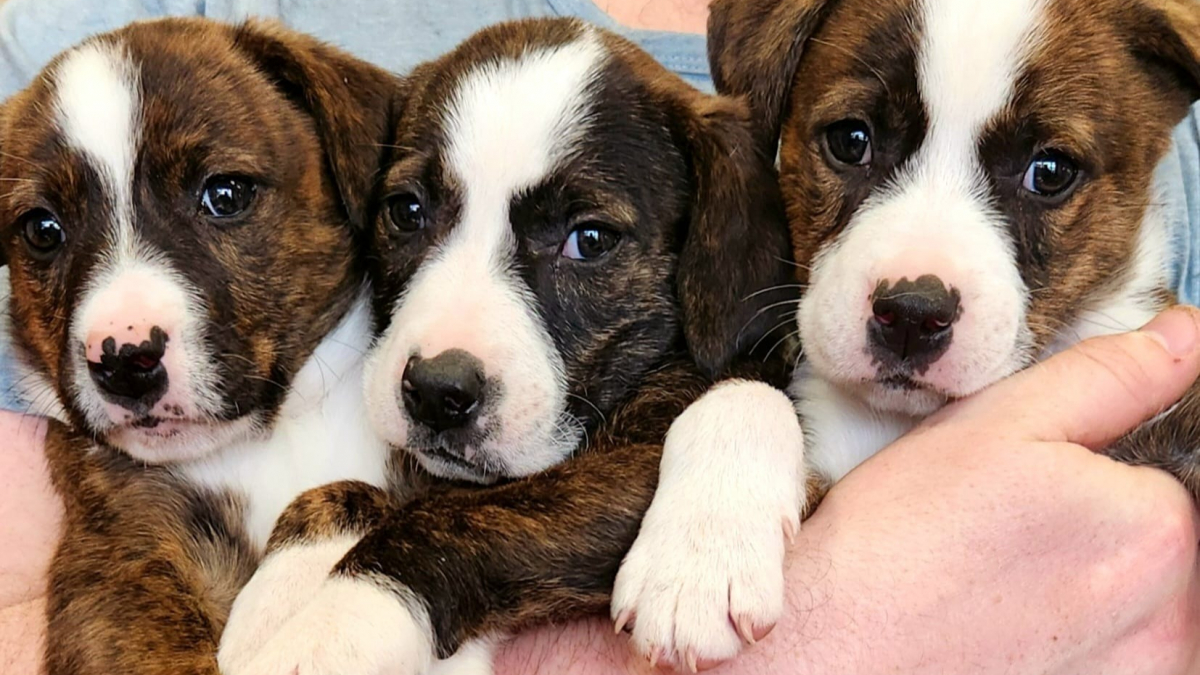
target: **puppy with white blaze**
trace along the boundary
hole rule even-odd
[[[749,99],[756,118],[760,151],[777,155],[802,297],[796,316],[804,357],[791,385],[804,430],[804,444],[764,475],[777,478],[755,488],[776,491],[800,469],[802,503],[815,504],[826,487],[938,409],[1084,338],[1139,328],[1174,301],[1168,287],[1168,227],[1153,186],[1156,165],[1169,149],[1172,130],[1200,93],[1200,4],[1186,0],[716,0],[710,18],[710,59],[718,91]],[[1196,449],[1200,441],[1200,396],[1193,391],[1180,405],[1107,450],[1115,459],[1166,468],[1196,493],[1200,488]],[[650,560],[671,556],[674,531],[704,523],[703,474],[665,471],[640,539],[659,544],[643,552]],[[668,650],[672,636],[728,635],[732,629],[705,621],[702,614],[638,605],[639,620],[649,611],[672,613],[673,625],[656,639]],[[738,643],[730,639],[673,644],[717,659],[735,654]],[[697,495],[690,515],[674,499],[670,513],[655,521],[658,498],[674,493]],[[651,584],[685,586],[690,580],[652,569]],[[778,533],[760,545],[779,553]],[[736,462],[709,469],[744,472]]]
[[[287,509],[273,536],[279,546],[235,603],[220,656],[225,675],[334,675],[349,673],[487,672],[494,639],[529,626],[608,612],[618,569],[654,493],[663,443],[717,443],[790,449],[801,443],[799,425],[786,394],[765,381],[786,385],[786,360],[745,356],[771,352],[780,317],[791,312],[787,234],[770,156],[756,153],[747,109],[741,101],[700,94],[622,38],[570,19],[506,23],[480,32],[444,58],[413,71],[377,193],[370,271],[382,333],[369,358],[364,387],[373,426],[429,474],[453,480],[407,502],[362,484],[342,483],[310,492]],[[752,376],[720,385],[704,397],[726,403],[680,414],[718,378]],[[433,663],[458,651],[455,662]]]
[[[50,571],[45,669],[48,675],[217,675],[217,643],[237,590],[250,578],[278,515],[302,491],[337,480],[356,479],[384,485],[390,449],[369,428],[359,382],[373,327],[357,247],[368,189],[390,129],[391,101],[401,85],[393,76],[306,37],[262,23],[231,26],[196,20],[167,20],[137,24],[90,39],[55,59],[30,86],[0,107],[0,250],[11,271],[11,326],[34,411],[54,416],[45,444],[53,483],[65,502],[65,530]]]

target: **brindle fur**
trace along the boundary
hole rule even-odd
[[[392,122],[392,101],[401,85],[394,77],[310,39],[264,23],[230,26],[199,20],[171,20],[136,25],[94,39],[119,42],[139,64],[144,91],[152,91],[143,107],[144,146],[140,155],[143,195],[187,193],[195,171],[211,170],[209,153],[231,153],[277,180],[240,231],[216,238],[184,223],[192,212],[172,213],[152,196],[138,201],[136,215],[142,236],[159,245],[207,296],[229,415],[259,414],[268,426],[293,375],[342,316],[364,280],[355,250],[364,208]],[[65,532],[51,568],[45,662],[47,675],[217,675],[217,642],[236,592],[250,577],[259,557],[243,530],[239,499],[198,489],[165,469],[141,465],[96,439],[88,429],[51,423],[46,447],[54,485],[65,502]],[[51,383],[77,425],[84,420],[72,407],[61,356],[68,347],[66,319],[94,260],[85,241],[100,236],[102,201],[94,173],[65,149],[46,110],[53,90],[44,76],[0,108],[0,173],[16,187],[0,196],[1,247],[12,274],[12,309],[17,345],[36,370]],[[49,266],[31,259],[22,247],[17,217],[43,200],[62,206],[74,226],[72,250]]]
[[[337,566],[336,574],[385,576],[409,588],[428,608],[439,653],[447,657],[466,639],[493,631],[508,632],[533,624],[578,617],[606,610],[619,564],[633,542],[656,487],[662,443],[671,422],[719,377],[740,375],[784,385],[786,367],[771,333],[780,319],[769,309],[794,305],[788,251],[770,157],[755,152],[745,107],[739,101],[706,96],[694,91],[626,41],[604,35],[612,56],[595,85],[598,101],[592,128],[573,161],[514,202],[512,219],[520,241],[520,209],[550,211],[553,222],[556,194],[587,194],[589,203],[619,205],[612,217],[631,220],[647,250],[611,261],[603,274],[581,279],[559,294],[587,306],[587,314],[566,302],[543,308],[549,330],[567,365],[569,390],[595,404],[570,410],[589,430],[579,455],[538,475],[487,488],[450,486],[396,508],[363,486],[334,485],[307,495],[277,525],[289,539],[322,537],[362,525],[362,512],[379,507],[379,521]],[[488,28],[445,57],[415,71],[381,192],[418,182],[438,194],[436,218],[452,220],[459,209],[455,185],[445,184],[436,162],[444,137],[438,115],[461,74],[491,59],[576,39],[583,27],[575,21],[523,21]],[[421,259],[382,217],[377,219],[373,275],[378,311],[388,312]],[[539,279],[538,262],[520,260],[538,283],[567,283]],[[755,349],[775,358],[739,358]]]
[[[1044,211],[1022,207],[1013,184],[993,184],[994,201],[1011,222],[1022,276],[1031,291],[1028,322],[1036,340],[1030,351],[1037,354],[1078,318],[1078,312],[1128,279],[1130,258],[1146,211],[1153,205],[1153,170],[1168,149],[1172,129],[1200,94],[1200,4],[1187,0],[1058,0],[1046,3],[1045,35],[1017,89],[1014,101],[982,135],[979,157],[992,176],[1021,170],[1033,149],[1004,141],[1016,137],[1032,142],[1048,132],[1080,154],[1088,181],[1062,208]],[[904,160],[919,147],[929,123],[916,86],[917,3],[905,0],[882,3],[871,0],[715,0],[710,19],[710,57],[718,92],[746,97],[753,105],[763,149],[779,146],[781,187],[788,213],[799,282],[804,283],[813,257],[842,230],[873,186],[888,181]],[[1200,497],[1200,389],[1194,386],[1178,406],[1108,449],[1115,459],[1167,469]],[[826,124],[849,116],[872,117],[881,140],[871,176],[843,181],[824,162],[817,138]],[[1175,302],[1164,288],[1149,301],[1162,309]]]

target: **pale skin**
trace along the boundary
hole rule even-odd
[[[1200,675],[1200,596],[1197,565],[1200,519],[1184,488],[1161,472],[1118,465],[1093,451],[1168,405],[1200,374],[1200,333],[1196,311],[1179,309],[1161,316],[1145,331],[1088,342],[952,407],[853,472],[833,490],[798,535],[788,562],[788,612],[774,632],[736,661],[713,672],[735,675],[783,675],[824,672],[883,673],[1047,673],[1051,675]],[[0,412],[0,672],[16,675],[36,674],[44,628],[45,573],[59,532],[61,506],[50,487],[42,452],[43,425],[30,418]],[[500,653],[497,674],[596,675],[650,671],[602,619],[522,635]],[[703,33],[707,0],[598,0],[597,4],[627,26]]]

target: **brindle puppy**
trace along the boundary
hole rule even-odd
[[[416,673],[470,639],[606,610],[618,567],[654,491],[663,440],[673,420],[745,351],[772,346],[770,308],[789,296],[786,236],[770,158],[755,152],[745,108],[737,101],[696,93],[627,41],[572,20],[515,22],[485,30],[445,57],[414,72],[380,191],[382,207],[373,219],[375,305],[385,324],[366,375],[369,405],[376,428],[433,474],[495,486],[444,489],[400,507],[364,485],[342,485],[310,493],[291,507],[272,537],[272,556],[237,601],[220,657],[227,674]],[[741,439],[746,419],[732,409],[719,418]],[[787,398],[776,390],[774,412],[792,416],[795,444],[800,433]]]
[[[302,36],[264,25],[227,26],[192,19],[142,23],[92,39],[62,55],[0,112],[0,250],[11,269],[11,321],[35,409],[62,420],[51,424],[46,446],[53,482],[65,503],[65,534],[50,571],[46,668],[49,675],[217,673],[217,642],[236,591],[250,577],[277,515],[300,491],[349,477],[383,485],[389,450],[367,430],[358,378],[371,330],[354,236],[391,122],[392,99],[401,85],[389,75]]]

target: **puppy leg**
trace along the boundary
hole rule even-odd
[[[1110,446],[1105,453],[1118,461],[1134,465],[1151,466],[1165,470],[1180,480],[1196,499],[1200,502],[1200,382],[1194,384],[1177,404]]]
[[[490,488],[457,488],[409,503],[367,534],[340,563],[310,603],[278,632],[249,666],[224,675],[321,675],[362,674],[415,675],[427,671],[436,656],[450,656],[467,640],[519,631],[526,626],[571,619],[602,611],[608,606],[618,563],[632,543],[656,485],[661,447],[632,445],[583,455],[538,475]]]
[[[320,487],[302,494],[286,509],[277,522],[268,545],[268,553],[251,580],[238,595],[221,638],[219,660],[223,673],[241,672],[279,628],[313,600],[335,566],[358,541],[371,524],[377,523],[392,504],[384,491],[364,483],[348,481]]]
[[[785,537],[798,530],[801,513],[800,479],[803,438],[794,406],[783,392],[759,382],[734,381],[715,387],[685,411],[671,427],[666,439],[658,489],[638,536],[617,575],[611,612],[619,630],[631,626],[634,648],[653,662],[673,663],[690,669],[737,655],[743,640],[751,643],[769,631],[780,617],[783,608]]]
[[[239,538],[223,502],[208,495],[182,490],[167,473],[136,465],[127,458],[93,447],[88,439],[73,435],[60,425],[51,422],[46,442],[52,477],[67,506],[64,535],[51,567],[45,664],[46,675],[218,675],[216,655],[218,635],[237,588],[249,578],[256,558]]]

